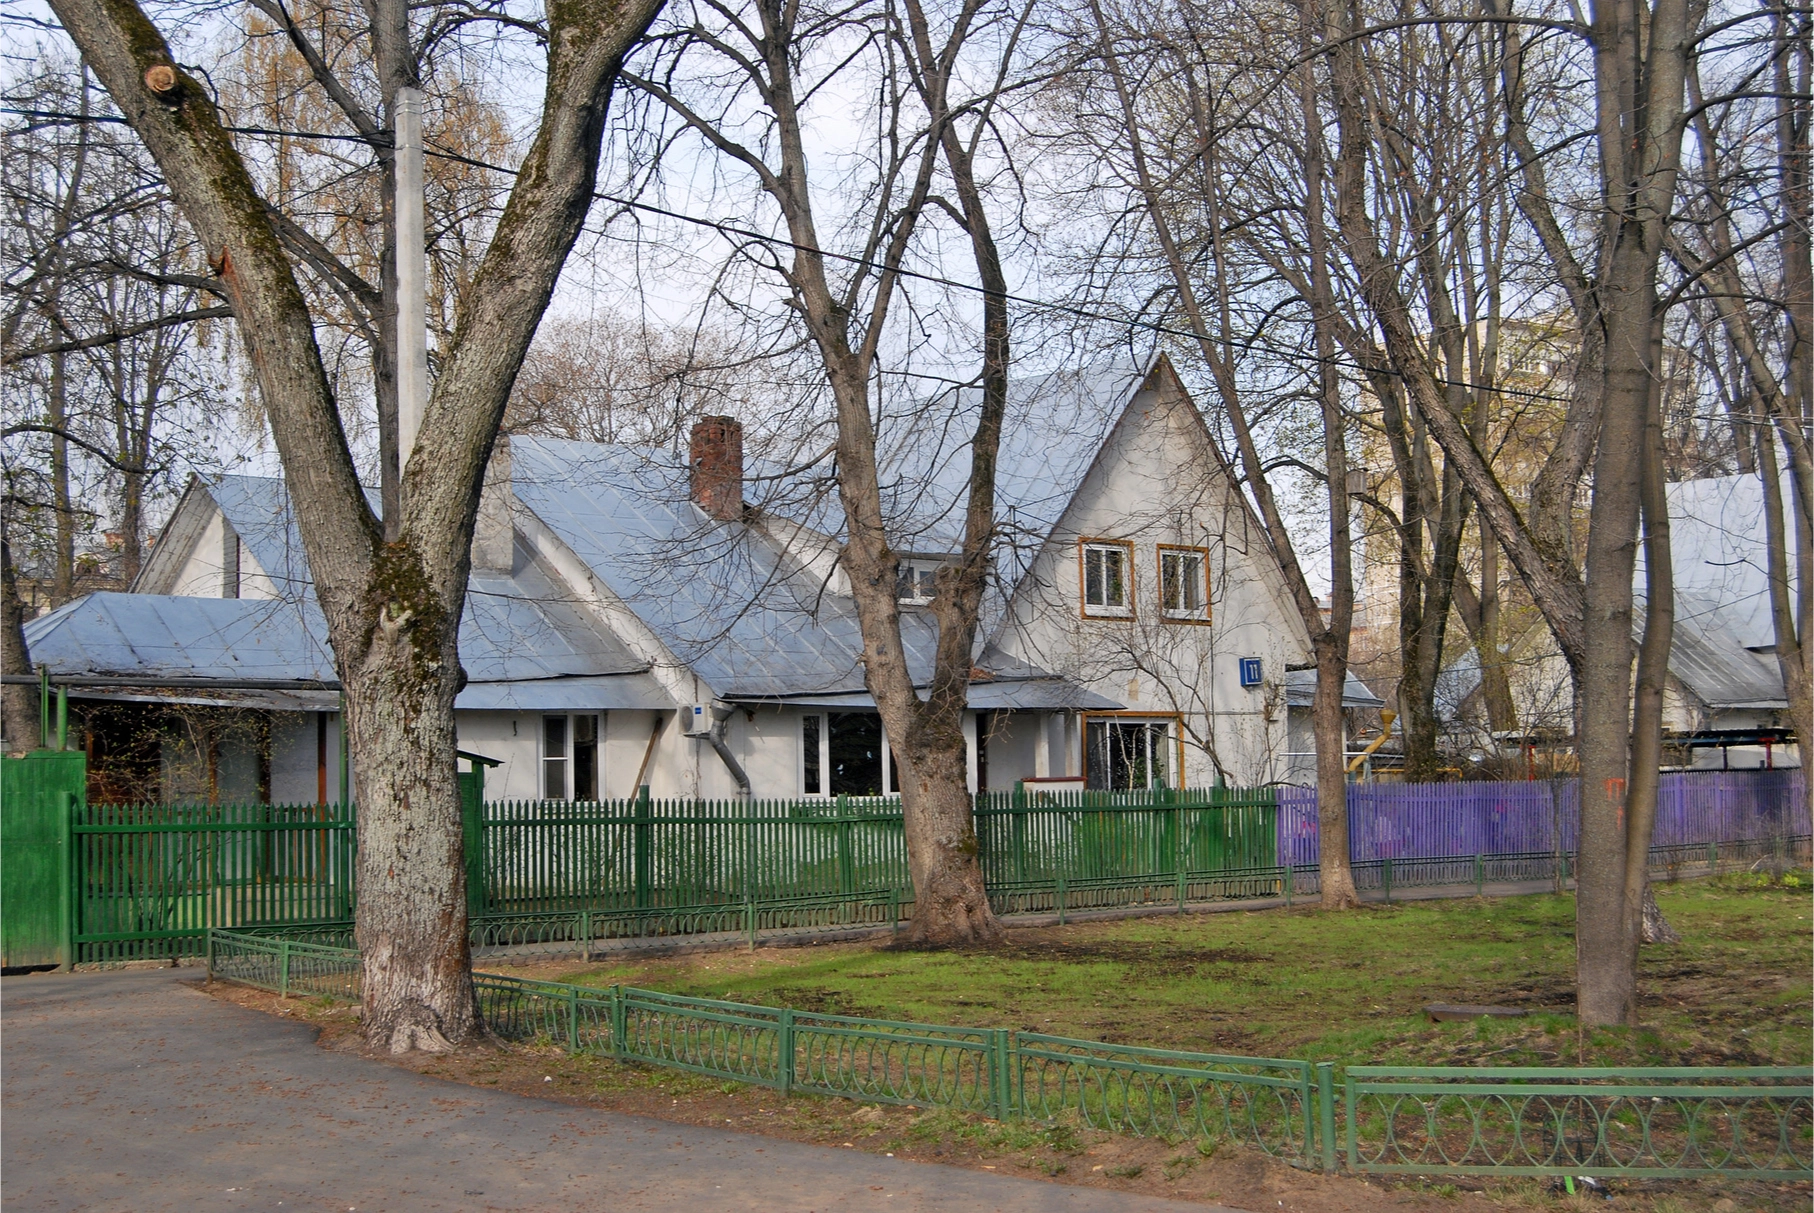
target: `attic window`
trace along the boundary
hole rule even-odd
[[[1133,545],[1124,541],[1079,540],[1082,611],[1084,617],[1128,618],[1134,614],[1133,578]]]
[[[1158,545],[1162,617],[1171,622],[1208,622],[1210,614],[1209,589],[1207,579],[1207,552],[1204,548]]]
[[[925,605],[932,603],[936,593],[936,575],[939,565],[939,561],[921,558],[901,558],[898,563],[896,584],[897,598],[902,604]]]

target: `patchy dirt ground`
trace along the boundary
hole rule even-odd
[[[1738,1213],[1757,1210],[1806,1210],[1810,1195],[1804,1185],[1637,1181],[1615,1185],[1610,1198],[1565,1195],[1543,1180],[1480,1181],[1461,1178],[1366,1180],[1301,1171],[1238,1146],[1202,1151],[1193,1143],[1123,1137],[1066,1124],[998,1122],[945,1111],[860,1104],[836,1098],[780,1095],[768,1089],[593,1057],[571,1057],[557,1050],[484,1042],[445,1056],[409,1055],[403,1058],[365,1053],[374,1064],[393,1064],[441,1078],[577,1105],[689,1124],[724,1127],[796,1141],[1149,1195],[1224,1204],[1255,1212],[1338,1213],[1619,1209],[1660,1213]],[[222,983],[197,983],[208,993],[238,1005],[315,1025],[321,1047],[364,1054],[355,1007],[325,999],[284,999],[263,991]]]

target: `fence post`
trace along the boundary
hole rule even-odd
[[[570,984],[567,988],[567,1050],[569,1054],[577,1054],[579,1050],[578,988]]]
[[[891,929],[891,939],[898,940],[900,898],[898,886],[891,883],[889,890],[889,898]]]
[[[1317,1113],[1319,1121],[1319,1140],[1322,1168],[1325,1172],[1333,1172],[1336,1168],[1336,1148],[1332,1062],[1318,1062],[1316,1066],[1317,1098]]]
[[[611,1053],[614,1058],[624,1058],[627,1054],[627,1017],[622,988],[618,983],[610,987],[611,1003]]]
[[[782,1008],[779,1013],[778,1038],[778,1082],[781,1093],[785,1096],[790,1094],[795,1080],[795,1054],[793,1008]]]
[[[1474,858],[1474,881],[1476,889],[1476,898],[1483,897],[1484,865],[1484,857],[1482,853],[1477,852]]]
[[[290,972],[291,946],[289,939],[280,939],[279,944],[279,974],[280,996],[287,999]]]
[[[1392,899],[1391,891],[1392,859],[1388,857],[1382,860],[1382,880],[1384,892],[1384,898],[1387,904],[1390,904]]]
[[[635,908],[648,908],[651,898],[651,865],[652,833],[650,787],[644,783],[638,789],[633,822],[633,867]]]
[[[1708,853],[1709,875],[1717,875],[1718,867],[1717,841],[1709,841],[1708,846]]]
[[[583,962],[589,963],[591,959],[591,950],[590,946],[593,939],[593,931],[589,909],[580,910],[579,926],[582,941],[581,950],[581,957]]]
[[[1008,1029],[992,1029],[990,1055],[992,1076],[991,1087],[993,1116],[998,1120],[1005,1121],[1011,1118],[1013,1105],[1008,1062],[1009,1052]]]
[[[81,837],[74,830],[78,799],[73,793],[64,792],[60,794],[59,838],[64,858],[64,893],[60,919],[64,971],[73,971],[78,959],[75,941],[80,928],[80,916],[84,877]]]
[[[1062,870],[1057,874],[1056,883],[1056,896],[1058,920],[1058,925],[1063,926],[1066,920],[1066,881]]]
[[[1347,1166],[1350,1171],[1357,1170],[1358,1164],[1357,1127],[1355,1101],[1355,1079],[1351,1070],[1345,1076],[1345,1127]]]
[[[1176,895],[1178,911],[1183,913],[1187,892],[1187,877],[1183,825],[1183,808],[1174,802],[1171,813],[1174,846],[1173,852],[1176,886]]]
[[[746,892],[745,903],[745,927],[748,950],[754,952],[757,942],[757,913],[753,896]]]

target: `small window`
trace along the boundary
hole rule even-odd
[[[598,716],[591,714],[570,716],[552,715],[544,717],[542,756],[543,776],[543,797],[548,800],[596,801],[599,797],[600,771],[598,759]]]
[[[1158,551],[1162,615],[1166,620],[1188,622],[1208,622],[1210,615],[1206,553],[1204,549],[1160,545]]]
[[[939,563],[933,560],[900,558],[897,569],[897,598],[902,604],[929,605],[936,597],[936,575]]]
[[[1080,543],[1083,612],[1084,617],[1106,617],[1125,618],[1133,615],[1133,551],[1131,543],[1086,540]]]

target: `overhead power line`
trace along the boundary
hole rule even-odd
[[[892,268],[864,257],[815,247],[745,227],[692,215],[633,199],[592,190],[592,199],[742,239],[821,257],[857,267],[893,273],[897,276],[978,295],[990,293],[979,285],[904,267]],[[1109,314],[1077,305],[1009,293],[1001,296],[1010,303],[1085,320],[1127,327],[1193,342],[1204,340],[1197,332],[1150,320]],[[1300,350],[1287,350],[1264,340],[1225,337],[1208,339],[1215,344],[1313,365],[1326,365],[1367,375],[1383,374],[1402,380],[1403,372],[1393,367],[1371,368],[1352,360],[1336,357],[1327,358]],[[221,128],[235,134],[372,144],[373,140],[358,134],[330,133],[248,126],[225,125]],[[1559,394],[1431,376],[1438,385],[1517,398],[1567,404],[1571,398]],[[0,113],[57,122],[98,122],[129,125],[123,117],[0,107]],[[429,145],[426,155],[514,177],[520,171]]]

